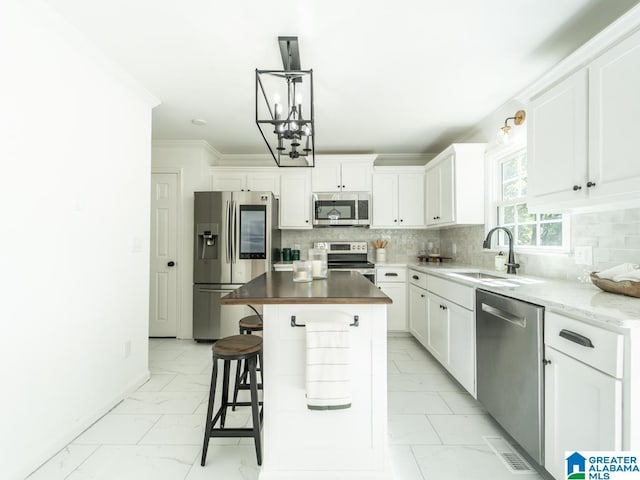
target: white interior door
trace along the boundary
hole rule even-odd
[[[178,207],[178,173],[173,173],[152,173],[151,198],[150,301],[149,336],[154,337],[176,337],[178,316],[177,300],[178,296],[177,287],[177,280],[179,265],[177,257],[178,231],[177,227]]]

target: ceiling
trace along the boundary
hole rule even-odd
[[[223,154],[266,154],[267,148],[255,123],[255,69],[279,69],[283,67],[277,41],[278,35],[298,35],[302,68],[314,70],[316,125],[316,153],[427,153],[441,150],[635,4],[639,0],[445,0],[278,0],[44,0],[60,12],[63,16],[163,102],[153,112],[153,139],[203,139]],[[191,119],[206,119],[206,126],[192,125]]]

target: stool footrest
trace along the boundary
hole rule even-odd
[[[250,384],[245,384],[243,383],[238,385],[238,390],[248,390],[251,388]],[[258,382],[257,387],[260,390],[264,389],[263,388],[263,384]]]
[[[242,401],[244,402],[235,402],[235,406],[252,406],[251,402],[247,401]],[[263,401],[258,401],[258,405],[263,405]]]
[[[255,432],[253,428],[223,428],[225,429],[216,428],[209,432],[209,437],[248,437],[252,436]]]

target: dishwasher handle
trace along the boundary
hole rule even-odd
[[[590,348],[595,348],[595,347],[589,338],[575,332],[563,329],[559,332],[559,336],[579,345]]]
[[[520,317],[482,302],[481,307],[482,311],[500,319],[521,327],[526,329],[526,318]]]

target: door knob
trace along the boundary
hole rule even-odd
[[[169,261],[167,264],[168,267],[172,267],[175,266],[175,262],[173,261]]]

